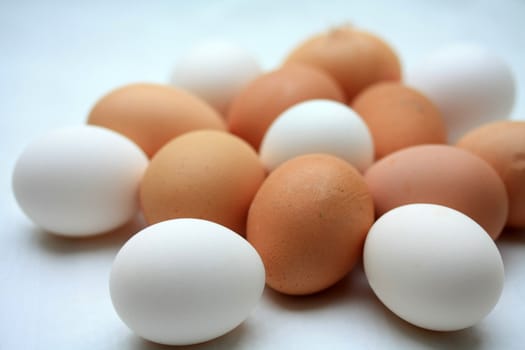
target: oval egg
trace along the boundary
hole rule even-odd
[[[400,81],[401,73],[400,63],[396,54],[388,44],[373,34],[349,26],[335,28],[327,32],[316,35],[307,40],[292,51],[286,60],[286,64],[291,63],[302,63],[311,65],[325,71],[339,83],[345,92],[346,101],[350,102],[358,93],[371,84],[385,80]]]
[[[525,121],[498,121],[480,127],[471,131],[465,135],[458,141],[457,146],[473,153],[487,161],[498,173],[502,179],[505,185],[509,199],[509,213],[507,225],[515,227],[525,227]]]
[[[100,99],[92,109],[88,118],[88,124],[96,125],[108,128],[123,134],[139,145],[150,158],[166,143],[173,138],[186,132],[198,129],[207,129],[226,130],[226,125],[221,116],[211,107],[200,99],[184,91],[168,86],[142,83],[126,85],[115,90]]]
[[[310,294],[326,289],[344,277],[354,266],[361,255],[364,238],[374,219],[374,213],[372,200],[363,178],[355,168],[342,159],[327,154],[310,154],[294,158],[282,164],[270,174],[257,193],[250,208],[247,226],[247,238],[261,256],[267,272],[266,282],[272,288],[282,293],[294,295]]]
[[[363,119],[371,132],[375,147],[375,158],[379,159],[395,151],[408,147],[421,144],[443,144],[447,142],[446,127],[439,111],[430,100],[415,90],[396,82],[381,82],[368,87],[357,96],[352,103],[352,107]]]
[[[383,158],[370,167],[365,174],[365,180],[373,196],[377,217],[394,208],[405,204],[418,203],[427,203],[443,205],[457,210],[469,216],[477,222],[495,239],[499,236],[506,222],[508,213],[508,200],[503,182],[489,164],[478,157],[466,151],[456,147],[445,145],[421,145],[407,148],[393,153]]]
[[[169,219],[189,217],[210,220],[225,226],[240,234],[244,234],[247,214],[251,201],[265,177],[265,171],[255,151],[243,140],[226,132],[207,130],[201,130],[184,134],[167,143],[153,158],[144,175],[140,190],[140,197],[143,211],[147,222],[151,224]]]

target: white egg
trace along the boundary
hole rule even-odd
[[[50,132],[27,146],[18,159],[12,177],[13,191],[18,204],[28,217],[37,225],[50,232],[66,236],[86,236],[98,234],[117,228],[131,219],[136,213],[139,207],[138,196],[139,183],[148,163],[148,159],[141,149],[131,141],[120,134],[104,128],[92,126],[81,126],[60,129]]]
[[[475,324],[488,314],[496,304],[503,289],[504,273],[502,259],[494,242],[481,226],[467,216],[453,209],[435,204],[410,204],[393,209],[379,218],[370,230],[365,242],[364,251],[364,267],[370,286],[384,305],[401,318],[417,326],[431,330],[450,331],[466,328]]]
[[[374,147],[371,135],[368,128],[360,116],[349,107],[336,101],[316,99],[299,103],[291,107],[278,116],[267,131],[262,141],[260,149],[260,158],[267,169],[271,171],[287,160],[297,156],[312,153],[327,153],[342,158],[350,163],[362,172],[372,164],[374,155]]]
[[[477,45],[467,44],[456,44],[438,50],[432,53],[417,66],[407,73],[407,84],[422,92],[434,102],[440,110],[445,120],[448,130],[449,141],[453,143],[466,132],[478,126],[493,120],[508,118],[513,108],[515,97],[515,82],[510,68],[504,61],[490,50]]]
[[[255,249],[243,238],[228,228],[212,222],[200,219],[174,219],[155,224],[144,229],[131,238],[120,250],[114,261],[110,278],[110,291],[113,304],[118,314],[125,324],[141,337],[158,343],[170,345],[188,345],[207,341],[220,336],[235,328],[247,318],[260,299],[265,283],[265,273],[262,261]]]
[[[255,78],[261,74],[261,68],[253,56],[244,49],[232,43],[221,41],[210,41],[196,46],[178,59],[172,77],[172,85],[185,89],[202,98],[222,114],[225,115],[232,100],[242,88]]]

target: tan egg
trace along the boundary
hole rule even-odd
[[[265,171],[255,151],[243,140],[233,135],[220,131],[203,130],[186,133],[172,140],[159,150],[150,162],[142,181],[140,191],[141,204],[146,221],[150,224],[174,218],[201,218],[221,224],[240,234],[244,234],[248,210],[254,196],[265,177]]]
[[[228,122],[230,131],[248,141],[257,150],[266,131],[274,120],[285,110],[289,107],[303,101],[313,99],[328,99],[343,102],[344,98],[342,90],[332,78],[320,70],[305,65],[293,64],[260,76],[253,81],[237,95],[233,101],[228,114]]]
[[[362,247],[366,234],[373,223],[374,213],[372,200],[363,178],[356,169],[342,159],[323,154],[310,154],[294,158],[284,163],[271,173],[261,187],[254,199],[249,212],[247,228],[247,239],[253,245],[260,255],[266,268],[266,282],[272,288],[285,294],[300,295],[315,293],[331,286],[345,276],[353,267],[362,254]]]
[[[465,150],[453,146],[443,145],[420,145],[407,148],[393,153],[383,158],[371,166],[365,174],[365,179],[373,197],[377,218],[388,211],[402,205],[416,203],[426,203],[443,205],[462,212],[474,220],[487,231],[494,240],[499,236],[506,222],[508,213],[508,200],[503,182],[498,175],[487,162]]]
[[[500,121],[487,124],[471,131],[465,135],[458,141],[457,146],[467,150],[482,158],[490,164],[498,173],[502,179],[505,185],[509,199],[509,214],[507,222],[508,226],[525,228],[525,121]]]
[[[150,158],[154,155],[156,151],[171,139],[186,132],[198,129],[209,129],[226,130],[226,125],[222,118],[215,110],[200,99],[184,91],[168,86],[142,83],[126,85],[111,92],[99,100],[92,109],[88,118],[88,124],[102,126],[118,132],[126,136],[139,145]]]
[[[369,87],[356,96],[351,107],[360,115],[367,125],[373,137],[375,148],[375,158],[379,159],[395,151],[411,146],[422,144],[445,144],[447,140],[445,124],[438,110],[428,98],[413,89],[396,82],[380,82]]]
[[[335,28],[327,32],[316,35],[307,40],[293,50],[284,63],[296,62],[309,64],[324,70],[332,76],[343,88],[346,95],[347,101],[351,101],[361,90],[374,83],[385,80],[399,81],[401,77],[401,68],[399,60],[396,54],[388,44],[375,35],[349,26]]]

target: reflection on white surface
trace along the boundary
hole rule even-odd
[[[167,82],[177,56],[195,42],[214,37],[222,37],[236,42],[258,55],[265,69],[276,67],[293,46],[311,34],[337,24],[350,22],[379,34],[396,48],[405,67],[414,64],[430,50],[452,41],[475,41],[491,47],[509,62],[516,76],[518,91],[513,118],[525,120],[525,51],[522,42],[525,1],[448,1],[381,1],[281,2],[204,1],[186,2],[161,1],[147,2],[119,1],[113,2],[93,1],[77,4],[65,1],[38,1],[0,2],[0,157],[2,168],[0,175],[0,292],[0,349],[165,349],[169,348],[141,340],[127,329],[113,311],[107,285],[109,270],[115,254],[126,239],[142,226],[140,222],[108,235],[85,240],[62,239],[39,232],[24,218],[14,202],[10,187],[12,166],[21,149],[34,137],[52,128],[83,123],[95,100],[114,87],[136,81]],[[188,349],[423,349],[427,348],[496,349],[522,349],[525,338],[525,231],[505,233],[498,242],[506,268],[506,282],[501,300],[494,311],[477,326],[460,332],[440,333],[418,329],[397,318],[380,304],[369,289],[360,267],[331,289],[314,296],[293,298],[266,291],[262,302],[245,324],[223,337]]]

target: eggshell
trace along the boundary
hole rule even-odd
[[[462,149],[446,145],[421,145],[407,148],[393,153],[383,158],[370,167],[365,174],[365,180],[373,196],[377,217],[394,208],[405,204],[416,203],[428,203],[444,205],[462,212],[472,218],[486,230],[494,240],[499,236],[506,222],[508,213],[508,200],[504,185],[499,176],[489,164],[480,158]]]
[[[287,160],[300,155],[311,153],[328,153],[346,160],[362,172],[372,164],[374,151],[374,147],[371,135],[365,123],[351,108],[339,102],[319,99],[302,102],[291,107],[285,111],[275,120],[267,131],[263,139],[260,150],[260,156],[267,169],[271,171]]]
[[[92,109],[88,118],[88,124],[102,126],[114,130],[126,136],[139,145],[149,157],[153,156],[158,149],[173,138],[186,132],[198,129],[209,129],[226,130],[226,125],[221,116],[211,107],[200,99],[184,91],[168,86],[153,84],[130,84],[114,90],[99,100]]]
[[[504,182],[507,192],[509,200],[509,213],[507,225],[517,227],[525,227],[525,122],[521,121],[499,121],[485,125],[473,130],[465,135],[458,141],[457,146],[467,150],[482,158],[490,164],[498,173]]]
[[[331,286],[345,276],[353,267],[361,255],[364,238],[374,219],[372,199],[361,176],[355,168],[343,160],[326,154],[311,154],[294,158],[284,163],[270,174],[256,195],[250,208],[247,227],[247,239],[260,254],[266,269],[266,282],[272,288],[282,293],[297,295],[315,293]]]
[[[207,219],[225,226],[240,234],[244,234],[248,209],[255,194],[265,177],[265,171],[255,151],[243,140],[225,132],[206,130],[192,132],[179,136],[164,146],[153,158],[144,175],[141,185],[140,199],[146,221],[151,224],[169,219],[186,217]]]
[[[461,43],[443,47],[432,52],[417,65],[407,73],[407,84],[422,92],[426,96],[439,108],[446,122],[449,142],[454,143],[465,133],[474,128],[490,121],[507,118],[510,114],[514,104],[516,89],[513,74],[506,62],[490,49],[474,44]]]
[[[228,114],[228,122],[230,131],[244,139],[257,150],[266,131],[271,124],[284,110],[297,103],[311,99],[329,99],[344,102],[344,96],[342,90],[331,77],[319,70],[305,65],[294,64],[262,75],[253,81],[238,94],[233,101]]]
[[[35,224],[52,233],[72,237],[89,236],[103,233],[115,229],[128,221],[136,214],[139,207],[138,196],[139,184],[148,163],[147,157],[138,146],[120,134],[104,128],[93,126],[79,126],[58,129],[45,134],[28,145],[17,160],[12,177],[13,192],[19,205],[24,212]]]
[[[118,314],[128,327],[145,339],[168,345],[184,345],[204,342],[220,336],[230,331],[246,319],[259,301],[264,287],[264,267],[258,254],[248,242],[227,228],[212,222],[196,219],[176,219],[162,222],[146,228],[132,237],[119,251],[112,266],[109,285],[112,302]]]
[[[310,38],[293,50],[287,58],[285,63],[305,63],[324,70],[334,78],[342,87],[346,95],[346,99],[349,103],[361,90],[374,83],[385,80],[400,80],[401,74],[400,62],[396,54],[388,44],[374,34],[348,26],[335,28],[327,32],[316,35]]]
[[[503,263],[497,247],[480,225],[467,216],[451,208],[432,204],[412,204],[396,208],[386,213],[374,223],[367,236],[364,248],[364,270],[370,285],[377,296],[390,310],[403,319],[417,326],[432,330],[443,331],[454,331],[472,326],[486,316],[496,305],[503,289],[504,279]]]
[[[260,66],[252,55],[244,49],[233,43],[225,41],[210,41],[195,45],[186,53],[178,57],[172,78],[173,85],[187,90],[202,98],[217,110],[221,115],[225,116],[232,100],[242,88],[262,73]]]
[[[396,82],[382,82],[373,85],[361,92],[353,101],[352,107],[363,119],[371,132],[375,147],[375,158],[379,159],[397,150],[411,146],[422,144],[443,144],[447,142],[446,127],[439,111],[430,100],[415,90]]]

